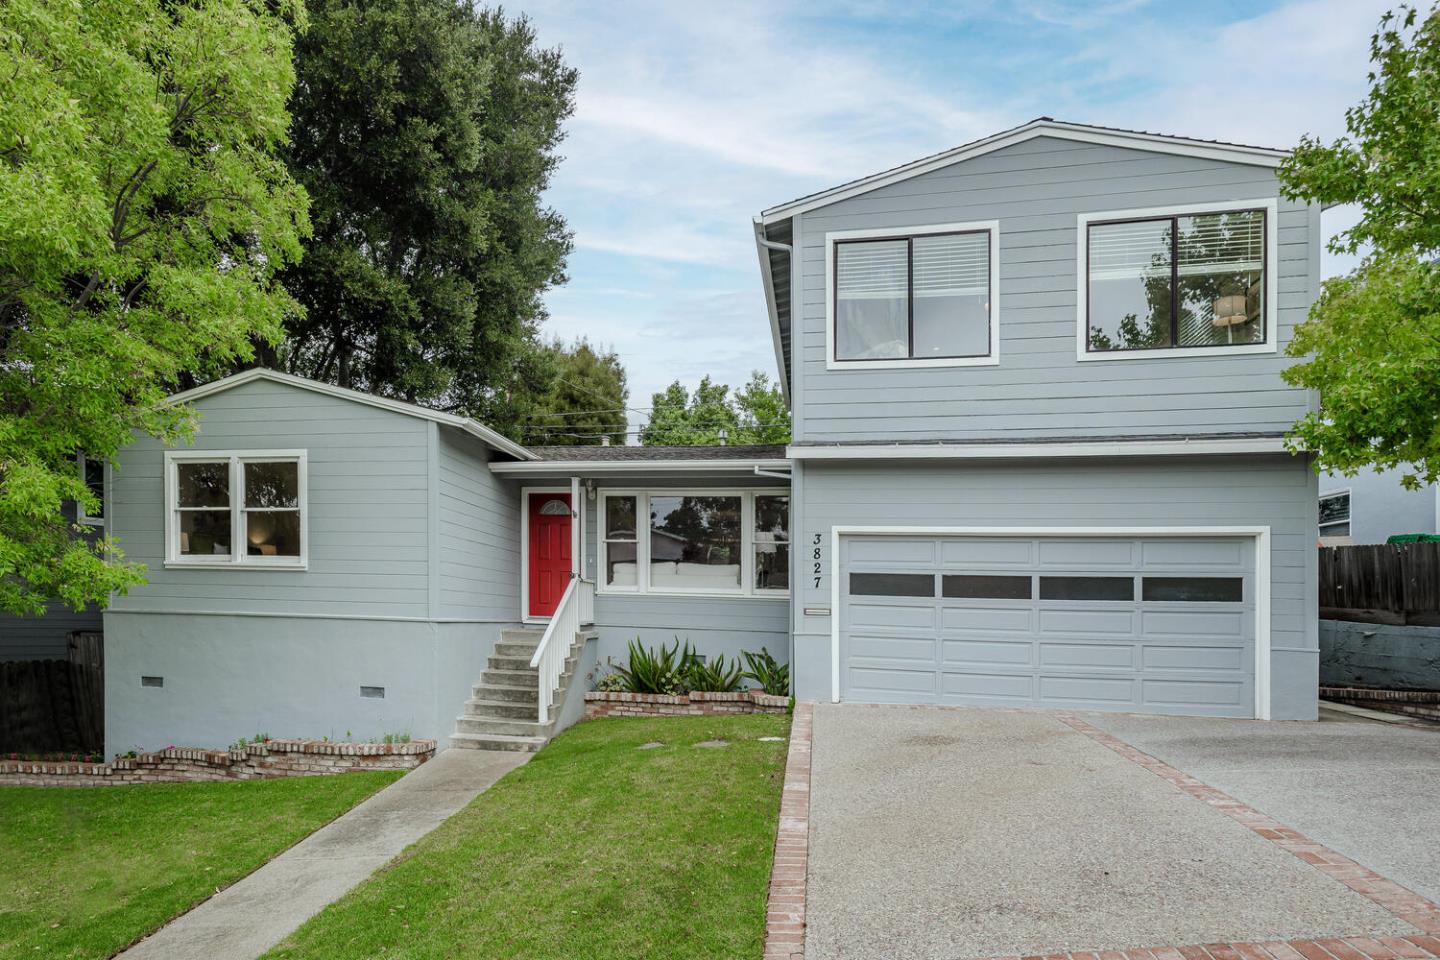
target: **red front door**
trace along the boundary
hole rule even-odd
[[[552,615],[571,579],[571,507],[569,494],[555,493],[529,494],[528,511],[529,543],[528,598],[528,614],[532,617],[548,617]]]

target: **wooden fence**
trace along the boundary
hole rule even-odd
[[[70,635],[68,659],[0,662],[0,754],[93,753],[103,751],[103,642],[99,633],[77,633]]]
[[[1319,605],[1321,618],[1396,625],[1440,626],[1440,542],[1420,542],[1411,544],[1346,546],[1321,548],[1319,552]]]

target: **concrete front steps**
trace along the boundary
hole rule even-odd
[[[516,628],[503,631],[479,683],[473,686],[471,698],[466,701],[462,715],[457,718],[455,732],[450,739],[451,746],[467,749],[532,752],[539,750],[555,733],[556,718],[573,676],[577,655],[574,643],[555,697],[549,722],[543,725],[538,722],[538,669],[528,666],[543,635],[543,629]]]

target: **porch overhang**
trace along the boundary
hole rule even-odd
[[[596,478],[733,478],[760,475],[778,479],[773,474],[790,472],[791,460],[787,458],[711,459],[688,461],[670,459],[609,461],[598,460],[568,461],[492,462],[489,469],[497,475],[538,479],[565,480],[574,477],[585,479]]]

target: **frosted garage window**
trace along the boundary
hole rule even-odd
[[[860,596],[903,597],[935,597],[935,577],[929,574],[865,573],[850,573],[849,582],[850,594]]]
[[[1134,577],[1088,577],[1084,576],[1062,577],[1050,577],[1042,576],[1039,581],[1041,600],[1120,601],[1134,601]]]
[[[944,597],[962,599],[1021,599],[1028,600],[1032,598],[1032,577],[1026,576],[979,575],[944,575],[942,579],[942,592]]]
[[[1204,602],[1243,602],[1243,577],[1150,577],[1143,577],[1142,598],[1146,601]]]

